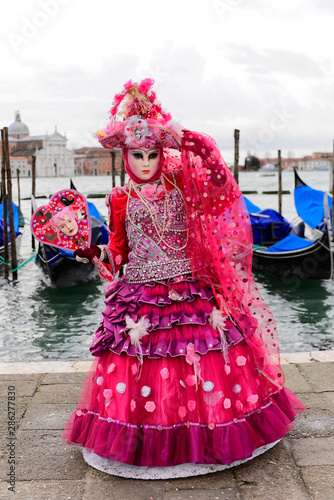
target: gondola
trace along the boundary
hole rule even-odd
[[[313,209],[304,205],[304,210],[296,206],[299,215],[304,218],[305,222],[317,231],[318,237],[312,241],[305,238],[303,230],[304,221],[295,226],[290,223],[279,214],[274,211],[278,216],[282,217],[282,221],[269,220],[265,222],[259,223],[260,218],[267,211],[251,212],[251,218],[254,241],[260,233],[260,239],[254,247],[253,252],[253,269],[263,271],[282,278],[307,280],[312,279],[329,279],[333,277],[333,242],[329,204],[332,199],[322,192],[323,208],[322,215],[317,224],[310,224],[310,217],[304,214],[312,213]],[[295,200],[301,198],[296,191],[300,186],[308,188],[312,197],[314,191],[305,184],[295,172]],[[287,234],[282,234],[282,228],[285,223]],[[263,227],[268,227],[265,232]]]
[[[14,203],[13,204],[14,225],[16,240],[16,252],[18,255],[22,239],[22,235],[24,227],[23,215],[20,208]],[[3,230],[3,226],[4,222],[3,217],[3,204],[0,198],[0,257],[4,260],[5,249],[4,251]],[[8,240],[9,238],[8,247],[9,259],[11,259],[11,247],[9,227],[8,225]],[[8,221],[8,214],[7,219]]]
[[[295,185],[294,196],[295,206],[298,214],[308,225],[312,229],[323,231],[325,228],[326,223],[325,218],[324,192],[310,187],[302,180],[295,169],[294,170]],[[329,210],[329,215],[330,221],[333,221],[332,214],[332,207],[333,203],[331,197],[327,194],[327,198]]]
[[[302,238],[296,243],[305,245],[306,246],[294,249],[288,249],[287,243],[293,244],[292,239],[287,240],[289,236],[277,243],[267,248],[261,248],[255,247],[253,251],[253,268],[257,270],[264,271],[279,277],[288,279],[295,278],[304,280],[311,279],[329,279],[333,277],[333,251],[330,250],[330,236],[327,226],[320,238],[313,242]]]
[[[47,245],[39,243],[38,248],[38,252],[36,258],[36,263],[41,267],[45,274],[51,281],[53,288],[65,288],[78,285],[90,281],[98,276],[97,267],[93,264],[84,264],[77,261],[71,252]],[[108,243],[109,238],[109,234],[102,218],[94,204],[88,203],[89,208],[92,233],[91,242],[97,245]],[[32,199],[34,211],[37,207],[35,200]],[[75,188],[71,180],[71,190]]]

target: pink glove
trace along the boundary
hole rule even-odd
[[[105,257],[105,252],[102,252],[101,249],[100,247],[92,243],[90,247],[86,247],[82,249],[79,249],[74,252],[74,254],[78,262],[88,263],[93,261],[94,257],[97,257],[99,260],[101,256],[101,252]],[[108,261],[107,257],[106,259],[106,263]]]
[[[214,144],[209,141],[208,137],[202,134],[197,132],[192,132],[184,129],[184,133],[182,139],[182,145],[183,149],[190,151],[199,156],[204,160],[207,160],[210,156],[212,152],[216,149]]]
[[[221,155],[214,140],[208,136],[204,134],[187,130],[183,130],[182,145],[183,149],[192,152],[200,157],[207,168],[211,171],[210,178],[214,185],[219,186],[223,186],[226,181],[226,174],[223,163],[221,161]]]

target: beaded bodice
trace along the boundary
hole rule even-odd
[[[128,262],[125,275],[125,280],[130,283],[138,283],[166,279],[191,273],[190,263],[186,255],[187,233],[187,225],[182,194],[179,189],[174,188],[167,194],[168,202],[164,199],[144,202],[139,198],[129,197],[125,220],[125,224],[129,248]]]

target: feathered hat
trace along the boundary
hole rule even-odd
[[[162,109],[161,104],[156,98],[156,93],[151,89],[154,83],[153,79],[146,78],[139,83],[131,80],[125,83],[121,92],[115,95],[112,104],[110,111],[111,119],[103,129],[96,132],[96,136],[102,146],[108,149],[121,149],[129,147],[146,148],[159,147],[177,149],[181,149],[181,142],[182,132],[181,125],[172,120],[171,114]]]

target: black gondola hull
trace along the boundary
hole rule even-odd
[[[284,252],[267,252],[263,250],[254,250],[253,255],[253,269],[267,272],[278,277],[289,279],[294,278],[303,280],[310,279],[331,279],[333,271],[333,262],[331,253],[329,249],[329,240],[328,233],[326,230],[322,237],[312,245],[304,249]]]
[[[97,269],[93,264],[85,264],[77,262],[75,258],[73,258],[61,255],[55,248],[40,243],[38,249],[38,254],[36,260],[37,264],[40,265],[46,275],[50,278],[52,285],[56,288],[65,288],[78,285],[90,281],[99,275]]]

